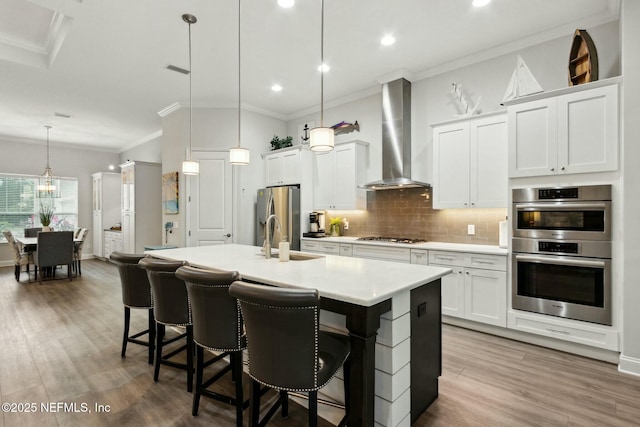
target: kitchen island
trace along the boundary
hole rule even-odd
[[[352,358],[350,404],[351,416],[349,425],[358,426],[409,426],[437,396],[437,378],[441,370],[440,278],[452,271],[447,268],[400,264],[391,262],[326,255],[300,254],[292,252],[292,256],[301,259],[281,263],[278,258],[264,259],[259,247],[231,244],[149,251],[148,255],[169,260],[184,260],[197,267],[239,271],[243,279],[272,286],[318,289],[321,297],[321,307],[325,310],[342,315],[351,339]]]

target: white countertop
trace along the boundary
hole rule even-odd
[[[330,255],[311,254],[320,258],[298,261],[280,262],[278,258],[265,259],[259,247],[245,245],[230,244],[148,251],[144,253],[155,257],[174,260],[187,260],[192,266],[238,271],[243,278],[277,286],[313,288],[318,289],[321,296],[364,306],[371,306],[448,274],[451,270],[447,268]]]
[[[413,244],[381,242],[377,241],[358,241],[356,237],[341,236],[337,237],[311,238],[303,237],[302,240],[328,242],[356,244],[391,247],[398,247],[412,249],[441,250],[450,251],[476,253],[499,255],[508,255],[508,249],[492,245],[464,244],[457,243],[435,242],[426,242]]]

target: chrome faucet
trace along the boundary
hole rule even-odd
[[[265,255],[266,260],[271,258],[271,241],[270,224],[272,220],[275,220],[277,229],[280,230],[281,226],[281,223],[277,215],[273,214],[267,218],[265,225],[265,241],[263,245],[263,248]]]

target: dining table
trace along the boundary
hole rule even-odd
[[[440,279],[452,271],[447,268],[347,257],[290,251],[290,262],[281,262],[276,256],[266,260],[259,247],[236,244],[227,244],[148,251],[144,252],[149,256],[170,260],[183,260],[196,267],[238,271],[243,280],[271,286],[317,289],[321,296],[321,309],[344,316],[346,329],[350,337],[352,362],[350,371],[351,387],[349,394],[350,426],[395,426],[413,421],[438,397],[438,378],[441,372],[441,332]],[[397,365],[410,367],[410,381],[400,378],[402,370],[390,368]]]

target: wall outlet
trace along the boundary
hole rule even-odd
[[[473,224],[469,224],[468,227],[467,234],[470,235],[475,235],[475,225]]]

